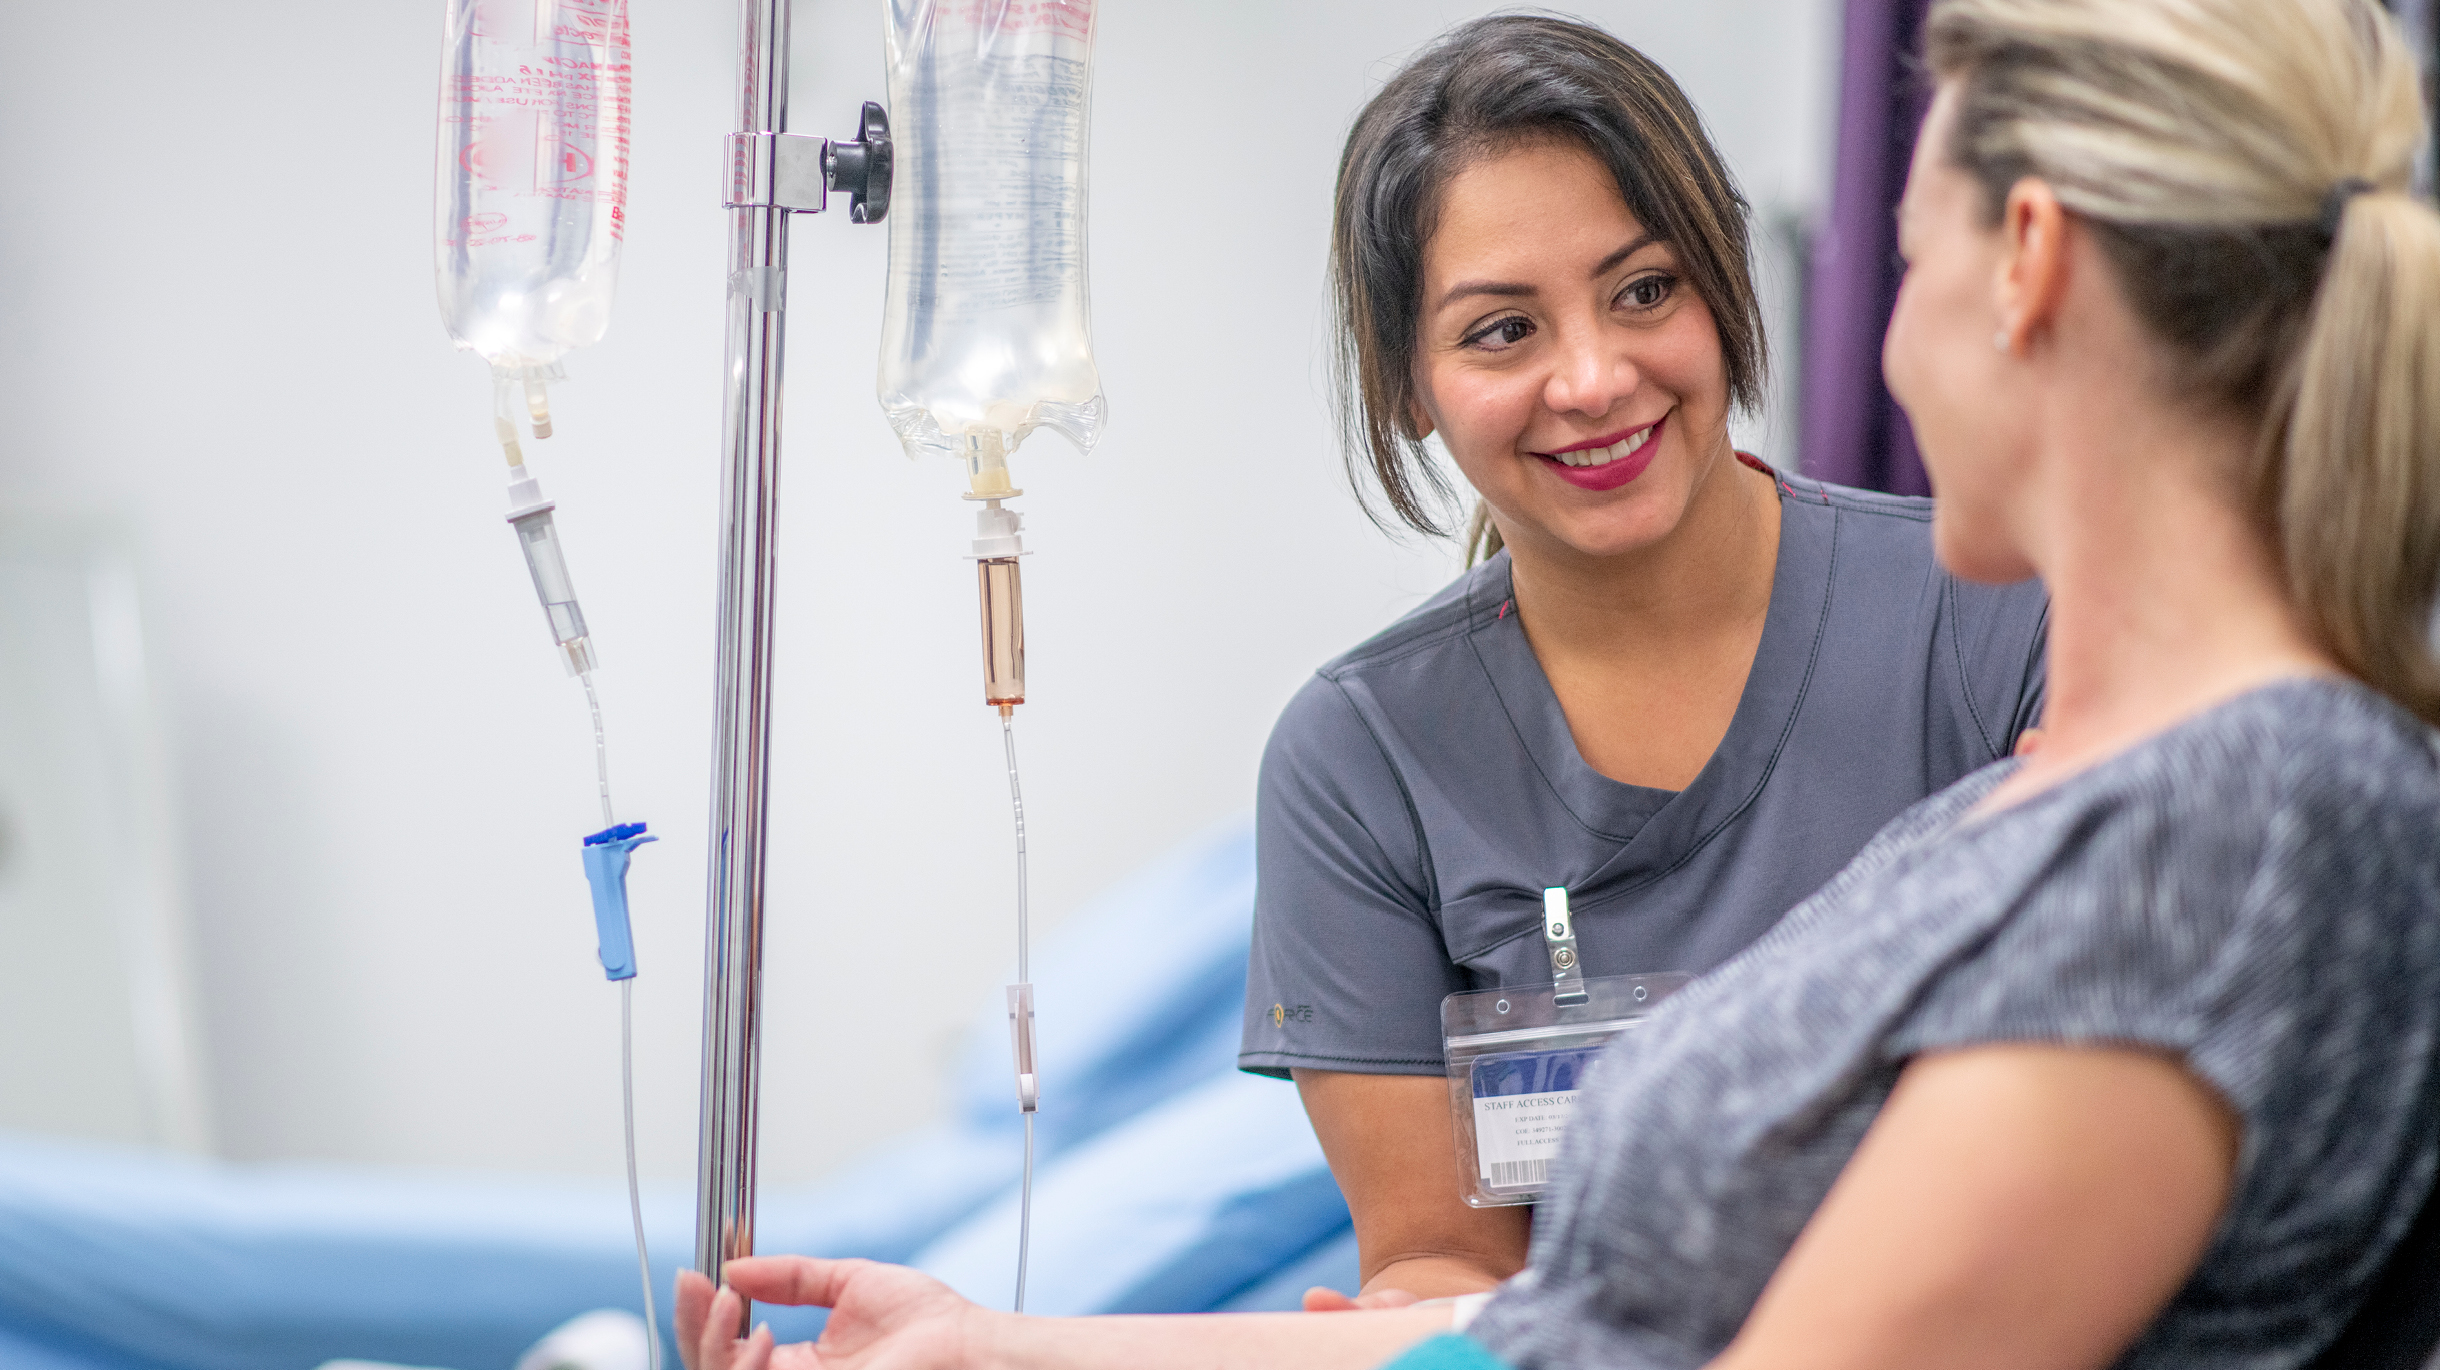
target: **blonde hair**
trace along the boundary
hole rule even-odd
[[[2095,230],[2136,312],[2165,345],[2168,386],[2203,406],[2243,416],[2260,435],[2244,492],[2282,565],[2289,601],[2341,666],[2430,722],[2440,722],[2440,667],[2431,654],[2432,607],[2440,578],[2440,217],[2406,189],[2425,131],[2416,64],[2392,22],[2371,0],[1936,0],[1925,26],[1932,73],[1960,89],[1950,159],[1980,181],[1994,222],[2011,185],[2036,176]]]

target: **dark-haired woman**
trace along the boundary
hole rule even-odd
[[[1464,1203],[1438,1009],[1451,992],[1552,982],[1544,890],[1565,887],[1583,973],[1704,972],[1752,942],[1908,805],[2011,750],[2041,701],[2044,597],[2038,585],[1963,586],[1933,562],[1929,505],[1780,475],[1731,447],[1728,416],[1757,399],[1765,360],[1742,202],[1686,98],[1661,68],[1598,28],[1553,18],[1507,16],[1467,23],[1418,56],[1358,116],[1341,163],[1333,246],[1350,459],[1409,526],[1432,529],[1435,435],[1481,500],[1473,536],[1495,553],[1418,610],[1317,672],[1277,723],[1261,772],[1258,907],[1241,1065],[1294,1078],[1355,1218],[1368,1304],[1486,1289],[1524,1264],[1530,1209]]]

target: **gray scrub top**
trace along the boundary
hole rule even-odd
[[[1930,545],[1931,503],[1780,475],[1781,537],[1766,624],[1741,698],[1716,753],[1683,792],[1613,782],[1587,765],[1515,615],[1505,552],[1479,566],[1375,638],[1322,667],[1292,700],[1272,733],[1260,771],[1257,823],[1258,886],[1240,1067],[1281,1077],[1294,1067],[1386,1074],[1438,1074],[1444,1069],[1439,1004],[1451,992],[1552,980],[1542,929],[1543,889],[1566,886],[1586,975],[1709,970],[1744,948],[1843,866],[1891,817],[1971,771],[2008,754],[2041,705],[2046,595],[2036,581],[1994,588],[1960,582],[1937,567]]]

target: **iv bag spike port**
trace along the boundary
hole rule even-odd
[[[528,375],[524,381],[524,396],[534,436],[538,439],[546,439],[553,434],[545,382],[540,376]]]

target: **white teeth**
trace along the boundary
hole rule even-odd
[[[1573,467],[1595,467],[1605,465],[1634,453],[1647,441],[1653,429],[1648,425],[1607,448],[1584,449],[1556,454],[1557,459]]]

